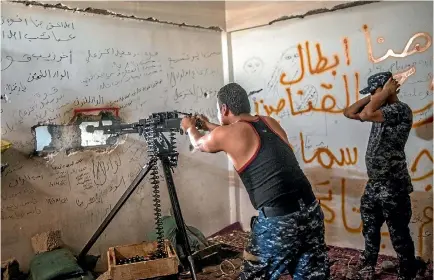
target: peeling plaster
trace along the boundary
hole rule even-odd
[[[186,27],[216,31],[220,32],[225,30],[217,26],[209,26],[209,27],[197,25],[192,25],[184,23],[178,23],[160,20],[153,17],[144,18],[131,15],[127,15],[119,13],[114,12],[106,9],[98,9],[89,7],[84,9],[80,8],[72,8],[65,5],[61,3],[53,4],[49,4],[43,3],[36,1],[29,1],[13,0],[7,2],[23,4],[27,6],[39,6],[45,8],[57,9],[70,11],[75,12],[82,12],[89,13],[112,16],[114,17],[131,19],[141,21],[145,21],[164,24],[172,25],[180,27]],[[353,1],[346,3],[337,5],[329,9],[325,8],[311,10],[301,15],[283,16],[269,22],[268,25],[271,25],[277,22],[298,18],[302,19],[308,16],[331,12],[344,9],[368,4],[382,2],[380,1]],[[238,29],[233,31],[239,31]]]
[[[97,9],[89,7],[84,9],[80,8],[72,8],[67,6],[60,3],[54,4],[45,4],[40,2],[34,1],[24,1],[17,0],[13,1],[7,1],[11,3],[16,3],[23,4],[27,6],[39,6],[48,9],[48,8],[55,9],[65,10],[75,12],[81,12],[112,16],[114,17],[126,19],[131,19],[135,20],[172,25],[180,27],[186,27],[216,31],[220,32],[224,30],[217,26],[211,26],[207,27],[198,25],[191,25],[183,23],[180,24],[172,22],[159,20],[153,17],[143,18],[132,15],[125,15],[120,13],[116,13],[105,9]]]
[[[329,9],[328,8],[324,8],[311,10],[303,14],[299,15],[287,16],[283,16],[268,23],[271,25],[277,22],[293,19],[298,18],[302,19],[308,16],[331,12],[344,9],[358,6],[381,2],[379,1],[352,1],[354,2],[350,2],[337,5]]]
[[[84,115],[80,114],[75,116],[68,125],[59,125],[48,123],[39,123],[31,128],[34,139],[35,149],[32,155],[49,159],[51,155],[55,155],[65,150],[67,157],[80,152],[90,151],[98,153],[110,153],[115,150],[117,146],[124,144],[128,135],[105,135],[101,133],[90,133],[86,132],[86,126],[89,125],[99,126],[100,122],[104,125],[111,125],[113,120],[121,121],[120,117],[114,116],[112,112],[107,112],[101,111],[99,115]]]

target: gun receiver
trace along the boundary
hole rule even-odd
[[[146,128],[150,128],[154,129],[156,133],[167,132],[171,132],[175,131],[184,134],[180,126],[182,119],[179,115],[195,116],[190,113],[185,113],[174,111],[166,112],[155,113],[151,114],[149,118],[141,119],[137,122],[133,123],[121,123],[115,120],[112,125],[102,125],[102,121],[98,127],[90,125],[86,127],[86,131],[90,133],[94,133],[95,131],[102,130],[104,134],[121,135],[126,134],[137,133],[143,135]],[[198,129],[202,129],[204,124],[201,120],[197,119],[196,126]]]

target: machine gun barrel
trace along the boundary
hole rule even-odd
[[[139,126],[141,126],[137,123],[126,124],[120,123],[115,123],[111,125],[106,125],[98,126],[96,127],[92,125],[88,125],[86,128],[86,132],[90,133],[94,133],[96,131],[103,131],[103,134],[112,134],[110,135],[118,134],[116,135],[134,133],[139,133]]]
[[[166,112],[156,113],[152,114],[149,118],[144,119],[140,119],[139,122],[131,123],[125,123],[115,122],[110,125],[103,125],[100,122],[100,126],[96,126],[90,125],[86,127],[86,132],[90,133],[94,133],[96,131],[103,131],[104,134],[118,135],[135,133],[142,134],[146,127],[152,127],[157,132],[170,132],[177,131],[183,133],[180,127],[182,119],[178,116],[181,115],[193,116],[196,114],[173,111],[171,112]],[[201,120],[197,119],[196,127],[201,130],[204,124]]]

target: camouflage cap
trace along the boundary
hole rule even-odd
[[[390,72],[382,72],[370,76],[368,79],[368,86],[360,91],[360,94],[365,95],[374,93],[376,89],[384,86],[388,80],[392,77],[392,73]]]

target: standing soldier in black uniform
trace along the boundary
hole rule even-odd
[[[246,188],[253,206],[259,211],[259,215],[252,224],[251,240],[245,250],[243,268],[240,276],[241,280],[256,279],[277,280],[283,272],[289,271],[294,280],[316,279],[321,280],[329,278],[329,268],[325,243],[324,216],[321,208],[313,193],[311,185],[300,167],[290,146],[285,132],[275,119],[268,117],[250,115],[250,105],[246,91],[235,82],[221,88],[217,96],[217,106],[220,125],[212,124],[206,118],[201,117],[210,133],[203,136],[195,127],[195,118],[184,117],[182,124],[183,130],[187,131],[192,145],[204,152],[211,153],[224,152],[229,156]]]
[[[412,110],[408,105],[399,100],[397,96],[399,84],[392,77],[391,72],[382,72],[368,78],[368,87],[362,90],[361,94],[371,94],[345,109],[344,115],[349,118],[361,121],[367,121],[372,122],[372,126],[365,159],[369,179],[362,197],[360,210],[363,223],[363,233],[365,240],[365,249],[359,263],[355,269],[357,271],[356,275],[365,279],[372,279],[380,247],[382,225],[385,221],[389,230],[391,240],[399,261],[399,279],[411,279],[415,276],[417,271],[416,264],[414,244],[410,234],[409,225],[412,214],[410,197],[409,195],[413,190],[411,179],[408,171],[404,149],[412,126]]]

